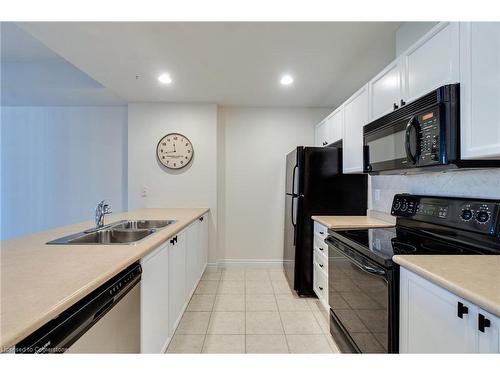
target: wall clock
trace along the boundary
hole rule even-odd
[[[181,134],[177,133],[169,133],[162,138],[158,143],[156,152],[159,162],[164,166],[170,169],[181,169],[190,163],[194,154],[194,150],[192,144],[188,138]]]

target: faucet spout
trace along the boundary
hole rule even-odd
[[[105,200],[102,200],[97,206],[95,210],[95,218],[96,228],[102,228],[104,225],[104,219],[105,215],[112,213],[109,204],[107,204]]]

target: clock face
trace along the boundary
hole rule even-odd
[[[157,146],[157,157],[161,164],[170,169],[179,169],[184,167],[189,164],[193,157],[194,152],[193,147],[188,138],[181,134],[177,133],[169,133],[160,140]]]

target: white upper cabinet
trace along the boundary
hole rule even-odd
[[[343,138],[343,106],[340,106],[326,118],[316,126],[315,131],[315,146],[322,147],[331,144],[340,140]]]
[[[334,111],[327,119],[326,125],[327,127],[327,132],[328,144],[334,143],[338,141],[343,139],[343,123],[344,117],[343,105]]]
[[[466,159],[500,159],[500,24],[484,22],[460,23],[460,69],[461,101],[461,158]]]
[[[344,103],[344,127],[343,150],[343,173],[363,173],[363,126],[368,123],[369,104],[368,89],[368,84],[363,87]]]
[[[397,59],[390,64],[369,82],[370,99],[371,103],[369,121],[374,120],[394,110],[398,106],[400,105],[400,102],[403,97],[402,82],[402,70],[401,59]]]
[[[315,133],[315,146],[320,147],[327,145],[327,137],[326,124],[326,120],[323,120],[322,122],[317,125],[316,124]]]
[[[410,102],[445,84],[455,83],[459,82],[459,25],[455,22],[443,22],[433,28],[402,55],[404,77],[403,81],[404,85],[404,98],[405,102]]]

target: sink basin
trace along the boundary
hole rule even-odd
[[[173,220],[135,220],[133,221],[127,221],[116,224],[110,226],[114,229],[158,229],[163,228],[176,222]]]
[[[122,230],[111,228],[113,229],[107,229],[85,234],[79,237],[72,239],[70,239],[65,243],[70,244],[125,244],[134,242],[138,241],[155,232],[156,231],[152,229],[136,230]]]
[[[99,245],[122,244],[132,244],[176,222],[176,220],[121,220],[107,225],[99,229],[94,228],[50,241],[46,244],[95,244]]]

